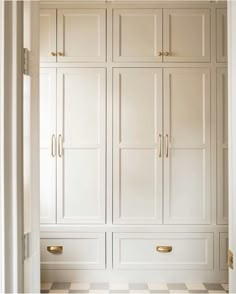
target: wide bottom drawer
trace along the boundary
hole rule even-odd
[[[213,269],[213,233],[113,233],[113,268],[116,269]]]
[[[105,269],[105,233],[44,233],[41,239],[41,268],[44,269]]]

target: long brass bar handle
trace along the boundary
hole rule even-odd
[[[52,135],[51,144],[51,153],[52,157],[55,157],[56,153],[55,155],[56,152],[55,151],[55,144],[56,146],[55,139],[55,135]]]
[[[159,158],[163,157],[162,156],[162,136],[160,133],[158,137],[159,137]]]
[[[161,253],[168,253],[172,251],[172,246],[157,246],[156,248],[156,252],[157,251]]]
[[[63,246],[47,246],[47,251],[53,254],[61,254],[63,251]]]
[[[169,138],[167,133],[165,136],[166,142],[165,146],[166,144],[166,155],[165,153],[167,159],[169,155]]]
[[[59,157],[62,157],[62,137],[61,133],[58,137],[58,153]]]

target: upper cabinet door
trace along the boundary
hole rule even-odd
[[[137,62],[162,62],[162,55],[161,57],[162,50],[162,9],[114,9],[113,38],[113,57],[114,61]]]
[[[164,9],[164,26],[163,37],[164,41],[163,50],[163,57],[165,62],[210,62],[210,9]]]
[[[210,214],[211,192],[210,185],[211,181],[210,176],[210,70],[203,68],[183,68],[179,69],[164,69],[164,131],[165,137],[164,182],[164,218],[166,224],[210,224]]]
[[[58,58],[58,62],[100,62],[106,60],[106,14],[105,9],[58,9],[58,32],[57,36]]]
[[[227,9],[217,9],[217,62],[227,62]]]
[[[57,49],[56,48],[56,9],[41,9],[40,12],[40,62],[56,62]]]
[[[217,167],[217,184],[218,206],[218,224],[228,224],[228,96],[227,87],[228,83],[227,72],[227,68],[217,68]]]
[[[40,211],[41,223],[56,223],[56,152],[56,69],[52,68],[43,68],[40,72]]]
[[[162,223],[162,144],[161,138],[162,130],[162,69],[138,68],[123,68],[121,69],[114,69],[114,119],[113,156],[114,210],[114,224],[158,224]]]
[[[105,151],[106,113],[105,80],[106,74],[104,68],[65,68],[58,70],[57,88],[58,92],[57,116],[58,146],[57,176],[58,210],[58,223],[105,223]]]

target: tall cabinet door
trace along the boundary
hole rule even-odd
[[[227,68],[218,68],[217,71],[217,167],[217,184],[218,206],[218,224],[228,224],[228,98],[227,87],[228,83],[227,74]]]
[[[162,136],[162,69],[140,68],[116,68],[113,73],[114,92],[113,95],[114,99],[113,148],[113,175],[114,217],[113,222],[116,224],[157,224],[162,222]]]
[[[40,12],[40,62],[56,62],[57,49],[56,48],[56,9],[41,9]]]
[[[49,68],[45,68],[41,69],[40,76],[40,211],[41,223],[56,223],[56,69]]]
[[[163,26],[164,27],[163,36],[164,43],[163,45],[164,61],[169,62],[210,62],[210,9],[164,9],[164,13]]]
[[[161,57],[162,47],[162,9],[115,9],[113,13],[114,13],[113,24],[113,57],[114,61],[124,61],[131,62],[129,61],[140,62],[153,62],[162,61],[162,55]]]
[[[57,180],[58,206],[58,223],[104,223],[105,219],[105,134],[106,124],[105,111],[106,107],[105,88],[105,80],[106,76],[105,69],[99,68],[65,68],[63,69],[58,69],[58,77],[57,81],[58,99],[57,117],[58,145]]]
[[[164,69],[164,132],[165,136],[164,173],[164,219],[166,224],[206,224],[210,223],[210,201],[211,197],[210,184],[210,84],[210,70],[202,68],[183,68],[179,69]]]
[[[88,62],[105,61],[106,49],[105,43],[106,33],[106,18],[105,9],[58,9],[58,33],[57,37],[58,55],[58,62]]]

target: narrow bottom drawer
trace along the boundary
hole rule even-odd
[[[213,269],[213,233],[113,233],[113,265],[114,269]]]
[[[44,233],[41,239],[41,268],[44,269],[105,269],[105,233]]]

